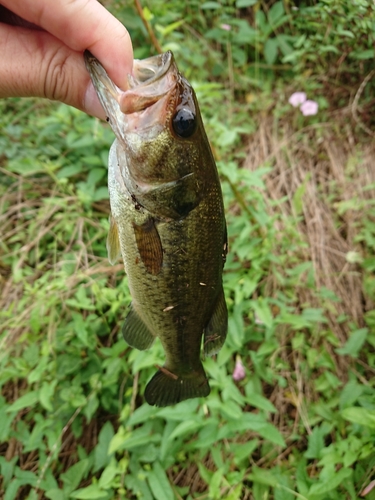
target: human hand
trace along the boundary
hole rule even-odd
[[[83,52],[86,48],[95,55],[103,65],[111,78],[120,88],[127,80],[127,75],[132,72],[133,54],[131,40],[125,27],[95,0],[59,0],[52,2],[48,0],[1,0],[0,11],[0,97],[17,97],[38,96],[60,101],[100,118],[105,118],[105,113],[99,102],[84,64]]]

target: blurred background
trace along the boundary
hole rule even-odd
[[[158,500],[191,499],[312,500],[375,499],[375,111],[375,6],[373,0],[301,0],[141,1],[108,0],[102,3],[129,28],[137,59],[172,49],[179,67],[195,88],[222,182],[229,237],[229,252],[223,278],[230,318],[227,342],[216,357],[204,361],[212,390],[209,398],[190,400],[162,410],[145,404],[143,392],[156,364],[164,364],[160,343],[144,353],[130,348],[124,342],[120,330],[130,298],[122,263],[110,267],[106,253],[109,207],[106,177],[108,150],[115,137],[107,125],[65,105],[34,99],[0,100],[0,497],[6,500],[131,499]]]

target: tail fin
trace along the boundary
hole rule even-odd
[[[193,372],[187,376],[180,377],[173,374],[162,368],[155,374],[146,387],[145,394],[145,398],[148,404],[163,407],[172,405],[191,398],[200,397],[206,397],[210,392],[210,388],[202,365],[198,371]]]

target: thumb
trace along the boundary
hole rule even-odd
[[[32,30],[17,26],[12,26],[0,23],[0,34],[2,58],[0,69],[0,97],[29,97],[33,96],[46,98],[59,101],[77,108],[99,118],[105,118],[105,113],[99,102],[85,67],[82,53],[72,50],[52,35],[43,31]]]

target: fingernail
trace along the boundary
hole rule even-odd
[[[84,99],[84,104],[83,102],[85,112],[100,119],[105,120],[106,116],[105,112],[98,98],[92,82],[90,81],[89,85],[88,85]]]

